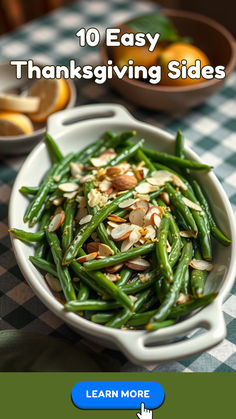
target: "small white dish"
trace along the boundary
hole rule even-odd
[[[34,131],[30,134],[15,136],[0,136],[0,154],[16,155],[21,154],[28,152],[42,139],[46,129],[45,123],[33,123],[34,127]],[[17,80],[16,75],[16,71],[15,66],[11,66],[9,62],[0,63],[0,92],[6,92],[18,94],[23,94],[30,86],[35,80],[28,80],[26,72],[25,67],[22,67],[22,78]],[[75,105],[76,101],[76,91],[73,81],[68,79],[67,82],[69,87],[70,93],[70,97],[66,108],[71,108]],[[43,67],[42,63],[34,63],[40,67]]]
[[[12,237],[12,243],[17,261],[24,276],[36,294],[48,308],[80,334],[100,342],[106,346],[118,347],[133,363],[144,365],[184,358],[206,350],[222,341],[226,334],[226,329],[222,309],[222,304],[233,284],[236,272],[236,231],[234,217],[229,201],[220,183],[213,173],[196,173],[196,178],[202,186],[212,207],[215,219],[224,232],[232,238],[232,245],[226,248],[214,241],[213,245],[214,267],[208,278],[206,286],[206,293],[217,289],[220,295],[208,306],[203,308],[186,319],[170,327],[153,332],[119,330],[102,326],[86,320],[74,313],[65,311],[62,305],[55,299],[39,271],[29,262],[28,257],[34,253],[34,248]],[[106,130],[121,132],[128,129],[137,130],[137,138],[145,138],[147,146],[162,151],[174,153],[174,137],[162,130],[137,120],[122,106],[111,104],[98,104],[78,107],[56,113],[49,118],[47,129],[64,153],[78,150],[97,139]],[[9,212],[10,227],[29,229],[23,222],[23,216],[28,205],[28,199],[19,192],[19,188],[23,185],[37,185],[51,165],[49,155],[44,142],[40,142],[30,154],[23,165],[15,181],[10,201]],[[186,155],[196,161],[201,161],[195,153],[186,147]],[[204,333],[193,336],[192,332],[199,328],[205,328]],[[191,337],[181,342],[180,338],[191,333]]]

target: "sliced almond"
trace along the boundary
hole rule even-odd
[[[128,224],[120,224],[111,231],[111,236],[114,240],[118,241],[123,240],[128,237],[132,230],[132,226]]]
[[[142,227],[144,223],[144,217],[146,213],[146,209],[144,208],[137,208],[133,210],[132,210],[129,215],[129,219],[131,223],[139,226]]]
[[[126,175],[121,175],[116,177],[113,179],[112,180],[112,186],[119,191],[129,190],[136,186],[137,184],[137,179],[133,176],[132,176],[125,174]]]
[[[122,223],[127,221],[126,219],[119,217],[115,215],[111,215],[113,214],[110,215],[107,217],[109,221],[113,221],[117,223]]]
[[[197,270],[206,271],[211,271],[213,268],[213,264],[207,261],[204,260],[200,260],[194,259],[190,262],[190,266],[195,269]]]
[[[108,273],[106,273],[104,274],[107,279],[112,282],[117,282],[120,278],[120,276],[116,274]]]
[[[176,174],[172,173],[172,183],[173,183],[177,186],[184,190],[187,190],[187,186],[186,185]]]
[[[72,182],[68,182],[66,183],[61,184],[58,186],[59,190],[60,190],[64,192],[73,192],[78,190],[79,188],[78,184]]]
[[[89,214],[80,219],[79,224],[81,225],[89,223],[93,217],[91,214]]]
[[[62,291],[62,290],[59,280],[49,273],[48,272],[45,276],[45,278],[49,286],[54,292],[58,292]]]
[[[99,250],[99,256],[104,257],[108,257],[114,255],[114,251],[107,245],[103,243],[99,243],[99,247],[98,252]]]
[[[72,199],[75,198],[78,192],[79,191],[75,191],[73,192],[68,192],[63,194],[64,197],[68,199]]]
[[[156,188],[153,187],[153,186],[146,182],[144,182],[140,184],[136,187],[135,191],[142,194],[146,194],[151,192],[155,190]]]
[[[104,179],[103,181],[99,183],[99,190],[102,192],[104,192],[108,190],[109,188],[110,190],[112,186],[112,182],[110,180]]]
[[[110,161],[116,156],[116,154],[113,150],[113,152],[109,152],[107,151],[103,153],[98,157],[89,159],[91,163],[94,167],[99,168],[106,165]]]
[[[180,236],[186,238],[195,238],[197,237],[197,233],[194,231],[180,231]]]
[[[106,175],[109,177],[113,177],[118,176],[122,174],[122,168],[118,166],[113,166],[115,167],[108,167],[106,170]]]
[[[48,229],[49,232],[53,232],[60,228],[65,218],[65,212],[62,210],[56,214],[52,219],[49,224]]]
[[[200,205],[197,204],[185,197],[182,198],[182,199],[186,206],[188,206],[188,207],[197,211],[203,212],[201,211],[203,211]]]
[[[126,200],[125,200],[118,205],[120,207],[118,208],[124,209],[129,207],[133,205],[136,201],[136,199],[131,198]]]
[[[80,178],[82,176],[83,170],[83,165],[81,163],[75,162],[70,162],[70,165],[71,175],[76,178]]]
[[[129,295],[130,300],[134,303],[137,301],[138,297],[137,297],[133,295]]]
[[[78,258],[77,257],[77,262],[82,263],[95,259],[98,255],[98,252],[93,252],[82,256]]]
[[[93,241],[95,242],[89,242],[87,245],[87,249],[88,253],[98,252],[99,250],[99,244],[101,243],[97,242]]]
[[[106,268],[106,272],[110,273],[114,273],[119,272],[122,268],[124,264],[120,264],[116,265],[109,267]]]
[[[53,200],[53,205],[58,206],[62,204],[63,200],[63,198],[57,198]]]
[[[91,190],[88,194],[88,205],[93,208],[94,206],[98,205],[101,201],[102,196],[100,192],[99,191],[95,189],[91,189]]]
[[[171,246],[169,242],[168,243],[168,239],[166,244],[167,252],[170,253],[171,251]]]
[[[121,247],[121,252],[125,252],[129,250],[133,245],[139,241],[141,237],[141,232],[136,229],[134,229],[130,234],[128,238],[123,241]]]
[[[141,258],[135,258],[130,261],[126,262],[126,264],[130,269],[139,271],[143,271],[149,268],[150,267],[150,263],[146,260]]]
[[[145,229],[146,229],[145,238],[147,239],[154,240],[156,236],[156,229],[151,225],[147,225]],[[156,215],[155,213],[154,215]]]
[[[108,221],[107,224],[109,227],[114,228],[118,227],[119,224],[116,223],[112,221]]]
[[[142,194],[135,192],[134,195],[137,200],[144,200],[148,202],[150,201],[150,196],[147,194]]]
[[[160,225],[161,221],[161,219],[158,214],[154,212],[153,214],[152,212],[150,219],[153,226],[158,229]]]
[[[88,182],[93,181],[95,180],[95,176],[93,174],[90,174],[86,175],[80,178],[80,184],[82,184]]]
[[[149,209],[149,204],[147,200],[137,200],[134,205],[137,208],[143,208],[145,211],[145,215]]]
[[[161,212],[158,206],[154,206],[150,207],[147,213],[144,218],[144,221],[146,226],[152,224],[151,217],[154,214],[158,214],[156,215],[160,216]]]

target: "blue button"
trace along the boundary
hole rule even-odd
[[[162,386],[158,382],[150,381],[82,381],[75,385],[72,390],[72,401],[79,409],[139,409],[142,402],[145,404],[145,408],[152,409],[158,408],[163,403],[165,394]]]

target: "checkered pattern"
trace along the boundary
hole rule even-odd
[[[185,114],[172,117],[168,115],[137,108],[127,103],[106,85],[97,85],[85,82],[76,83],[79,89],[78,104],[113,102],[124,104],[137,118],[162,127],[173,133],[179,128],[183,130],[189,144],[206,162],[215,165],[215,171],[232,203],[234,210],[236,209],[236,98],[236,73],[234,73],[221,90],[203,105]],[[91,48],[79,48],[75,33],[81,27],[97,26],[102,32],[106,26],[111,26],[135,14],[147,12],[157,7],[148,1],[139,1],[113,0],[108,2],[104,0],[84,0],[49,15],[25,26],[19,31],[0,39],[0,56],[2,60],[12,58],[33,58],[44,62],[67,63],[70,58],[78,57],[78,62],[98,62],[99,54]],[[39,332],[68,339],[88,345],[98,352],[104,352],[118,362],[122,371],[143,371],[147,369],[131,365],[122,354],[90,344],[82,339],[44,307],[25,282],[16,264],[7,232],[7,210],[12,184],[19,168],[23,162],[23,158],[2,158],[0,166],[0,329],[17,329]],[[220,372],[236,370],[236,287],[235,285],[223,306],[227,325],[227,337],[222,344],[205,353],[181,361],[150,367],[152,371]]]

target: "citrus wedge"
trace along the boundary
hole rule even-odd
[[[35,81],[31,87],[28,94],[30,96],[35,96],[40,98],[40,102],[38,111],[34,113],[30,113],[30,117],[32,121],[37,122],[45,122],[48,116],[57,111],[64,109],[69,99],[69,87],[67,83],[64,79],[46,79],[42,78],[42,79]]]
[[[38,111],[40,100],[38,97],[28,97],[10,94],[1,93],[0,96],[0,110],[7,111],[28,112],[34,112]]]
[[[17,112],[0,112],[0,136],[14,136],[19,135],[30,134],[33,130],[33,126],[31,121],[27,116]]]

